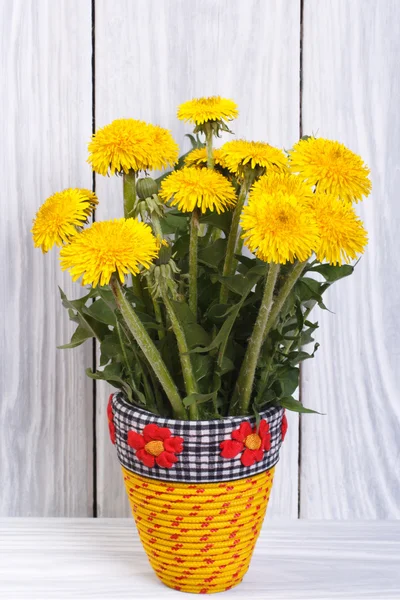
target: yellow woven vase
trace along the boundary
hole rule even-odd
[[[195,484],[160,481],[140,476],[122,467],[125,485],[140,538],[152,566],[160,580],[169,587],[181,591],[195,593],[212,593],[227,590],[239,584],[247,571],[266,511],[274,476],[274,468],[248,478],[228,482]]]
[[[114,394],[109,399],[108,416],[111,441],[115,444],[122,469],[126,489],[142,544],[155,573],[165,585],[179,591],[195,593],[212,593],[227,590],[240,583],[248,569],[255,545],[262,526],[272,486],[274,471],[287,427],[283,409],[279,407],[270,407],[261,412],[257,422],[254,416],[228,417],[206,421],[186,421],[157,416],[131,404],[120,394]]]

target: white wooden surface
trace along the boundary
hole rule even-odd
[[[281,147],[289,147],[299,135],[299,74],[300,4],[286,0],[190,0],[101,0],[96,3],[96,126],[101,127],[116,118],[131,117],[146,120],[171,129],[184,152],[190,148],[183,135],[191,132],[190,127],[176,119],[176,109],[180,103],[193,97],[218,94],[235,99],[239,106],[240,117],[231,124],[237,136],[265,140]],[[110,447],[106,425],[105,409],[109,388],[98,386],[98,515],[103,516],[120,516],[130,514],[114,452]],[[269,515],[297,517],[297,445],[297,415],[290,416],[290,433],[277,474]],[[101,204],[97,216],[121,216],[121,179],[96,177],[96,184]]]
[[[192,594],[180,593],[163,586],[155,576],[141,546],[132,520],[120,519],[18,519],[0,521],[0,597],[9,600],[69,600],[73,598],[99,600],[144,598],[150,600],[162,598],[193,598]],[[400,522],[333,522],[279,521],[266,522],[259,538],[249,571],[240,585],[223,594],[224,600],[244,600],[250,597],[256,600],[359,600],[363,599],[378,600],[398,599],[400,595]]]
[[[68,341],[73,329],[58,296],[57,283],[69,294],[78,292],[68,276],[61,277],[56,252],[43,257],[40,250],[33,248],[30,231],[33,217],[40,204],[52,193],[71,186],[91,187],[90,169],[85,164],[86,153],[85,142],[91,131],[91,29],[90,3],[77,0],[17,0],[0,3],[0,75],[1,89],[0,134],[2,150],[0,154],[1,208],[0,231],[0,329],[1,348],[0,369],[0,515],[17,516],[89,516],[92,509],[92,430],[91,383],[85,378],[84,365],[90,365],[90,346],[69,353],[56,350],[56,346]]]
[[[302,418],[301,489],[301,518],[400,518],[400,372],[399,368],[400,350],[400,263],[400,206],[399,197],[400,175],[400,113],[399,109],[400,85],[400,3],[396,0],[378,2],[371,0],[306,0],[304,13],[303,110],[303,132],[339,139],[363,157],[372,170],[373,192],[359,207],[371,239],[366,253],[352,277],[339,283],[329,293],[326,304],[337,314],[319,313],[320,329],[318,335],[321,346],[314,361],[305,362],[302,393],[303,401],[328,415]]]

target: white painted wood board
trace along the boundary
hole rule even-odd
[[[369,245],[353,276],[337,284],[327,294],[327,304],[336,314],[320,311],[317,316],[321,327],[317,336],[321,344],[315,360],[305,362],[302,392],[303,403],[327,414],[327,416],[303,416],[302,421],[301,481],[301,518],[357,519],[400,518],[400,404],[399,400],[400,378],[399,362],[400,298],[399,234],[400,218],[399,188],[400,184],[400,106],[400,4],[395,0],[376,2],[372,0],[307,0],[304,7],[303,44],[303,132],[338,139],[364,158],[372,170],[373,193],[358,207],[369,233]]]
[[[9,600],[69,600],[73,598],[98,600],[144,598],[150,600],[165,598],[177,599],[192,598],[192,594],[180,593],[163,586],[155,576],[142,548],[132,519],[15,519],[0,521],[0,596]],[[250,597],[256,600],[359,600],[363,599],[378,600],[398,599],[400,595],[400,522],[350,522],[282,521],[276,520],[266,522],[259,538],[249,570],[241,584],[220,596],[226,599],[246,600]]]
[[[146,120],[171,129],[183,152],[187,151],[190,145],[184,135],[191,132],[189,127],[175,118],[178,104],[193,97],[219,94],[234,99],[239,105],[240,117],[230,125],[238,137],[267,141],[281,147],[290,147],[299,136],[299,81],[300,3],[287,0],[190,0],[97,0],[96,5],[96,128],[103,126],[115,119],[130,117]],[[97,495],[99,516],[122,516],[130,513],[125,497],[119,468],[108,438],[105,411],[109,387],[98,385],[97,400],[98,431],[97,462]],[[297,415],[290,416],[290,429],[277,473],[269,515],[297,517],[297,428]],[[97,214],[101,218],[122,216],[122,185],[120,179],[98,177],[95,182],[101,204]]]
[[[0,471],[1,477],[0,514],[10,516],[90,516],[92,511],[92,383],[85,377],[84,366],[91,364],[91,345],[71,351],[56,350],[56,346],[68,341],[74,329],[61,305],[57,283],[70,295],[81,294],[79,286],[73,285],[69,275],[61,276],[56,251],[43,256],[40,250],[33,247],[30,231],[35,211],[48,196],[67,187],[91,187],[91,174],[86,162],[85,142],[91,131],[91,24],[90,3],[77,0],[17,0],[0,3],[1,90],[0,133],[2,148],[0,156],[1,204],[0,235],[0,304],[2,344],[0,366]]]

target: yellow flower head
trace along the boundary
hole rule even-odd
[[[32,230],[34,245],[36,247],[40,247],[45,254],[54,245],[61,246],[76,234],[77,228],[82,227],[87,221],[89,217],[98,203],[96,195],[91,190],[70,188],[54,194],[45,201],[39,209],[34,220]]]
[[[313,214],[306,204],[299,200],[292,194],[279,192],[275,194],[265,194],[254,197],[250,193],[248,205],[242,210],[241,224],[246,246],[263,261],[283,264],[289,261],[293,263],[296,259],[303,262],[310,257],[319,240],[318,227]]]
[[[177,163],[179,155],[179,147],[173,138],[169,130],[166,129],[159,126],[148,125],[152,134],[152,145],[150,159],[148,165],[143,170],[160,170],[166,168],[168,165],[173,166]]]
[[[121,218],[109,221],[95,222],[91,226],[75,236],[69,244],[63,247],[60,253],[61,266],[63,270],[69,269],[74,282],[82,276],[82,285],[107,285],[110,281],[112,274],[116,272],[122,282],[128,273],[135,275],[140,272],[140,266],[148,269],[153,261],[158,255],[160,245],[151,230],[150,226],[132,218]]]
[[[185,165],[191,167],[207,167],[207,150],[205,147],[192,150],[186,157],[184,161]],[[213,149],[213,154],[215,166],[222,168],[227,168],[222,153],[220,149]]]
[[[368,240],[366,231],[361,220],[357,216],[351,204],[342,202],[336,196],[320,193],[316,193],[312,204],[313,212],[320,231],[320,241],[316,248],[316,255],[319,262],[326,261],[334,265],[340,265],[344,262],[347,263],[356,258],[358,254],[363,252]]]
[[[221,148],[221,153],[229,170],[236,174],[240,174],[243,168],[247,165],[253,169],[257,167],[265,168],[269,171],[280,172],[287,170],[287,158],[282,151],[264,142],[255,142],[243,140],[235,140],[225,143]]]
[[[371,190],[371,182],[368,176],[370,172],[361,157],[352,152],[344,144],[322,138],[310,138],[298,141],[290,153],[290,167],[292,171],[299,174],[312,186],[317,185],[318,191],[332,194],[343,200],[351,202],[358,202],[364,196],[368,196]]]
[[[93,170],[102,175],[133,171],[161,169],[169,165],[173,166],[178,158],[178,147],[168,130],[148,124],[142,121],[131,119],[118,119],[97,131],[88,146],[89,152],[88,161],[91,165]]]
[[[253,185],[251,189],[251,195],[254,201],[258,197],[268,194],[273,195],[281,192],[287,194],[296,196],[299,200],[302,199],[305,201],[312,199],[314,195],[309,185],[304,182],[302,178],[288,172],[278,173],[272,172],[259,178]]]
[[[210,121],[230,121],[238,116],[238,109],[236,103],[229,99],[222,98],[218,96],[193,99],[182,104],[178,108],[177,117],[181,120],[190,122],[198,126]]]
[[[183,169],[175,171],[163,180],[159,194],[159,196],[165,202],[171,201],[171,205],[176,205],[183,212],[192,212],[196,207],[200,209],[203,214],[208,209],[220,213],[234,206],[236,202],[236,197],[234,189],[230,183],[224,176],[217,172],[206,168],[184,167]]]

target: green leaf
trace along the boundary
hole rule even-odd
[[[313,358],[320,344],[316,343],[314,346],[314,350],[313,350],[312,354],[310,354],[302,350],[294,352],[290,352],[287,356],[287,358],[291,365],[293,366],[302,362],[305,360]]]
[[[83,307],[83,312],[98,321],[107,325],[115,326],[116,319],[115,314],[108,304],[102,299],[98,299],[88,307]]]
[[[226,239],[218,239],[213,243],[199,250],[198,255],[198,261],[216,270],[218,270],[220,264],[221,264],[225,257],[227,241]]]
[[[260,279],[266,272],[266,268],[258,266],[250,270],[245,274],[240,274],[238,273],[232,276],[226,277],[214,275],[215,279],[220,282],[225,284],[229,290],[240,296],[247,295]]]
[[[94,337],[100,342],[108,332],[109,334],[109,328],[104,324],[99,322],[84,312],[85,304],[91,295],[91,294],[77,300],[69,301],[64,292],[59,288],[63,306],[69,310],[74,310],[75,316],[73,320],[77,322],[90,333],[90,337]]]
[[[307,271],[311,271],[320,273],[325,279],[328,283],[332,283],[339,280],[352,274],[354,270],[354,267],[350,265],[346,265],[336,266],[328,264],[321,264],[307,269]]]
[[[278,369],[276,375],[277,379],[277,383],[280,388],[280,392],[279,396],[291,396],[297,388],[299,384],[299,367],[286,366]]]
[[[301,413],[305,413],[324,414],[311,409],[304,407],[300,401],[296,400],[292,397],[285,397],[278,400],[279,405],[291,411]]]
[[[187,234],[180,236],[174,244],[172,248],[172,255],[176,255],[176,259],[183,259],[188,257],[189,251],[190,236]]]
[[[304,304],[310,307],[316,302],[321,309],[328,310],[322,300],[321,291],[325,291],[321,283],[311,278],[303,277],[296,283],[295,290],[297,296],[300,301]],[[311,304],[306,304],[310,302],[311,300]]]
[[[217,228],[221,230],[226,234],[228,234],[230,229],[232,218],[231,211],[227,211],[218,215],[218,214],[214,212],[206,213],[204,216],[200,217],[200,224],[207,224]]]
[[[165,235],[185,232],[188,228],[188,219],[186,214],[173,211],[166,212],[164,217],[160,220],[162,231]]]
[[[94,338],[90,331],[80,325],[79,324],[72,336],[70,343],[65,344],[57,347],[59,349],[75,348],[83,343],[88,339]]]
[[[103,371],[99,371],[93,372],[90,368],[86,369],[86,375],[93,379],[98,380],[104,380],[106,381],[115,387],[124,391],[128,398],[130,402],[133,402],[132,391],[130,387],[122,377],[122,368],[120,364],[116,363],[112,363],[103,369]]]
[[[186,302],[180,302],[171,300],[175,313],[184,331],[187,344],[190,349],[196,346],[209,344],[210,340],[210,336],[202,326],[196,323],[196,318]]]
[[[187,396],[183,399],[183,403],[185,407],[187,407],[193,404],[201,404],[206,402],[212,399],[214,395],[214,392],[206,394],[194,393],[193,393]]]

